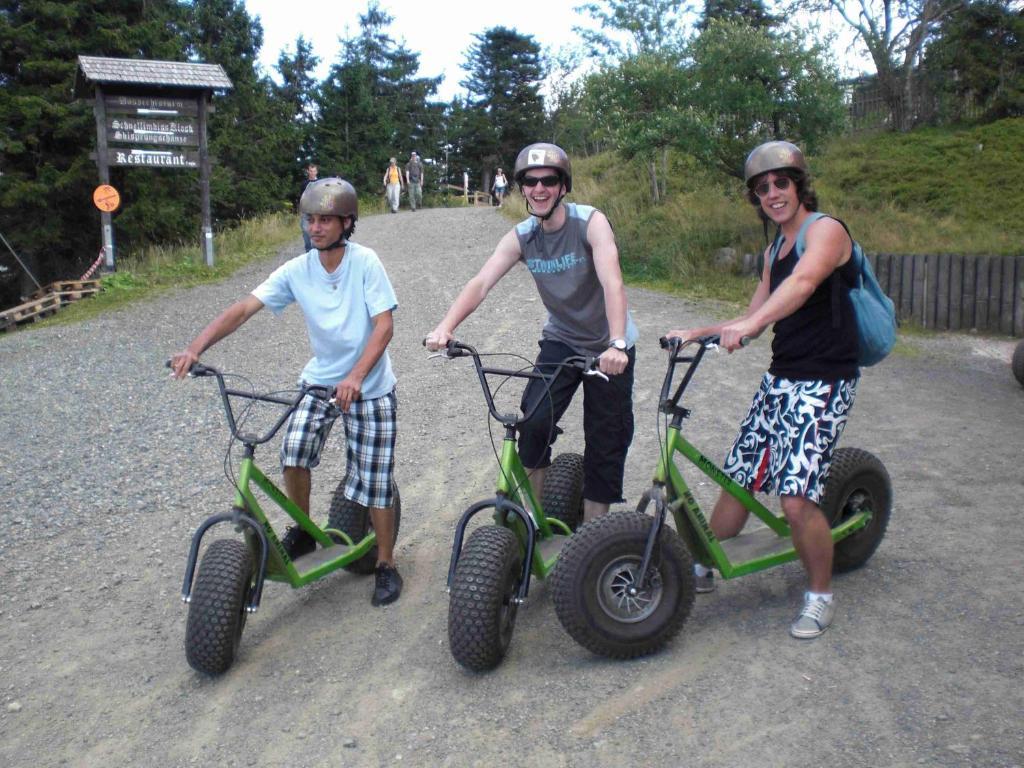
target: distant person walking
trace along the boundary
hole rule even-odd
[[[308,252],[313,247],[309,232],[308,216],[300,212],[300,230],[301,228],[304,244],[304,252]],[[303,182],[300,192],[300,200],[302,192],[304,193],[308,185],[318,180],[318,165],[311,161],[306,167],[306,178]]]
[[[498,203],[498,208],[502,207],[504,198],[507,191],[508,185],[507,177],[504,175],[503,171],[499,166],[496,171],[492,186],[492,191]]]
[[[400,205],[400,197],[404,182],[401,171],[397,165],[396,157],[389,158],[389,165],[384,173],[383,182],[385,187],[387,200],[390,207],[391,213],[397,213]]]
[[[414,213],[418,207],[422,207],[422,185],[424,176],[422,163],[416,151],[412,151],[410,155],[410,159],[405,168],[405,175],[410,207]]]

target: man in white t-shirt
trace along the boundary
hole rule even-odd
[[[377,538],[378,554],[373,606],[388,604],[399,597],[403,583],[394,564],[395,525],[393,503],[393,481],[397,402],[394,375],[386,348],[393,335],[392,314],[398,302],[379,257],[370,249],[350,241],[358,215],[356,192],[350,183],[339,178],[327,178],[308,184],[300,202],[300,212],[306,216],[314,249],[283,264],[249,295],[227,308],[192,341],[188,348],[172,357],[173,375],[183,378],[204,351],[233,332],[266,305],[276,315],[294,301],[303,311],[314,356],[305,366],[300,379],[308,384],[334,388],[334,404],[308,394],[289,419],[280,453],[287,495],[308,517],[312,468],[318,465],[322,448],[336,418],[344,417],[348,458],[344,489],[345,498],[368,508]],[[301,526],[292,526],[281,540],[291,559],[313,552],[317,543]]]

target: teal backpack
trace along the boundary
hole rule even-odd
[[[897,323],[894,303],[882,290],[870,264],[861,247],[852,237],[843,221],[835,219],[845,228],[853,244],[851,258],[857,267],[857,279],[849,294],[855,317],[858,344],[858,366],[874,366],[887,356],[895,344]],[[807,228],[826,214],[815,212],[809,215],[799,230],[793,252],[797,259],[803,253]],[[839,276],[835,271],[832,276],[833,316],[834,328],[839,326]],[[777,256],[784,241],[779,230],[770,250],[769,271]]]

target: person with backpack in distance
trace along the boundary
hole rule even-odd
[[[804,639],[820,636],[832,623],[835,607],[831,586],[833,547],[830,525],[820,507],[834,451],[854,402],[859,375],[859,342],[851,291],[859,285],[863,256],[841,221],[818,213],[805,156],[797,146],[781,140],[758,145],[748,156],[744,170],[749,202],[757,207],[760,220],[778,227],[774,242],[766,248],[761,279],[743,316],[702,328],[670,331],[667,335],[687,340],[713,334],[720,334],[720,346],[732,353],[774,323],[771,362],[724,464],[725,471],[745,489],[777,494],[809,583],[802,607],[789,629],[793,637]],[[719,540],[739,535],[749,515],[740,502],[723,491],[716,502],[709,524]],[[715,587],[711,570],[696,564],[697,592],[710,592]]]

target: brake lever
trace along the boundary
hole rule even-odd
[[[608,376],[601,371],[597,369],[591,369],[584,372],[584,376],[596,376],[606,381],[609,381]]]

